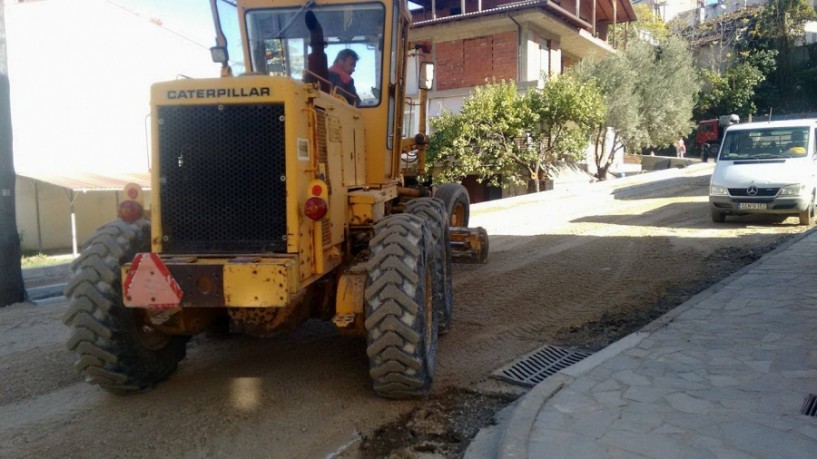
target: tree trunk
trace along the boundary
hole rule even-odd
[[[614,136],[612,141],[610,154],[606,158],[606,159],[602,165],[599,169],[599,180],[606,180],[608,171],[615,159],[615,151],[617,150],[618,138],[618,134],[614,132]],[[606,147],[606,135],[604,142]]]
[[[16,223],[15,192],[15,174],[13,164],[12,135],[10,104],[10,91],[7,61],[4,6],[0,2],[0,307],[23,301],[25,296],[21,265],[21,249],[19,236]]]
[[[538,173],[535,174],[529,170],[530,173],[530,177],[528,181],[528,194],[533,192],[538,193],[540,190],[540,182],[538,178]]]
[[[599,152],[601,147],[600,142],[601,144],[601,138],[600,133],[602,128],[600,125],[596,130],[595,134],[594,149],[594,153],[593,157],[597,172],[600,165],[600,156]]]
[[[795,91],[793,89],[795,85],[792,57],[792,45],[785,35],[783,38],[778,41],[778,56],[779,66],[776,72],[777,79],[777,84],[786,100],[791,100],[792,95]]]
[[[606,126],[603,125],[599,127],[596,144],[596,153],[595,158],[597,170],[595,177],[601,181],[606,180],[607,171],[610,165],[609,158],[605,158],[606,150],[607,131]]]

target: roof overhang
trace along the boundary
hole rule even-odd
[[[569,5],[564,5],[548,0],[526,0],[515,2],[506,2],[493,8],[461,14],[446,16],[424,21],[417,21],[413,25],[455,20],[459,18],[466,18],[498,12],[509,11],[533,7],[540,7],[545,8],[564,18],[567,22],[574,22],[576,26],[583,26],[592,29],[592,25],[580,18],[578,12]],[[597,25],[630,22],[638,20],[631,0],[574,0],[585,16],[589,16],[595,5]],[[411,0],[411,3],[417,4],[424,9],[429,10],[433,7],[433,0]],[[437,0],[437,7],[446,0]]]
[[[585,28],[591,28],[590,24],[576,17],[571,18],[557,5],[544,0],[520,3],[483,11],[451,16],[414,23],[410,33],[411,41],[426,41],[439,42],[471,38],[492,33],[514,30],[523,25],[529,27],[546,38],[559,40],[561,50],[568,54],[581,58],[593,55],[602,56],[615,50],[608,43],[595,37]]]
[[[20,173],[19,176],[47,183],[74,191],[84,192],[91,191],[123,191],[126,184],[135,183],[140,186],[144,191],[150,189],[151,183],[150,172],[128,172],[105,174],[73,171],[65,174],[43,173]]]

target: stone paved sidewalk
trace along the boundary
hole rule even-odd
[[[807,395],[817,393],[817,232],[812,231],[775,251],[716,286],[699,295],[642,330],[550,378],[532,390],[517,405],[499,438],[496,453],[499,457],[558,458],[638,457],[659,458],[817,458],[817,418],[799,414]],[[484,452],[469,450],[467,457],[487,457]]]

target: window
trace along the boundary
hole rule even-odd
[[[359,57],[352,76],[362,107],[379,105],[382,95],[381,81],[383,57],[384,9],[382,4],[370,4],[314,6],[307,10],[314,13],[323,30],[328,66],[332,65],[338,53],[345,49],[352,49]],[[297,79],[304,79],[310,47],[310,33],[305,22],[307,9],[301,8],[251,9],[247,14],[246,18],[253,72],[277,76],[286,76]]]

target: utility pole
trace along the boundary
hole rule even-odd
[[[10,97],[10,87],[8,73],[7,41],[6,36],[4,3],[0,0],[0,307],[24,301],[25,293],[21,267],[21,245],[16,223],[15,190],[15,173],[13,163],[13,151]]]

